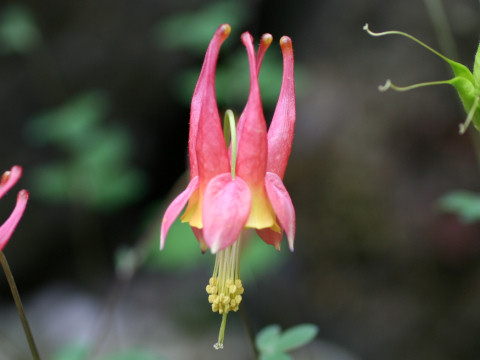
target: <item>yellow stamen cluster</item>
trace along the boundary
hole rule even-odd
[[[219,278],[215,277],[211,277],[209,283],[206,287],[206,290],[209,295],[208,300],[212,307],[212,311],[221,314],[226,314],[230,311],[238,311],[244,289],[240,279],[233,280],[231,279],[226,280],[223,284],[219,282]]]

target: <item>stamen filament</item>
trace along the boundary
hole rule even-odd
[[[211,305],[213,312],[217,312],[222,315],[222,321],[219,333],[218,342],[214,345],[215,349],[219,349],[223,348],[223,342],[227,316],[228,312],[232,311],[236,312],[239,308],[244,290],[242,283],[239,277],[239,261],[240,243],[241,239],[238,239],[234,244],[227,248],[218,252],[216,256],[215,264],[213,274],[209,281],[209,283],[206,287],[206,291],[208,295],[208,300]]]

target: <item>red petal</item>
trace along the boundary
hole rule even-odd
[[[267,50],[272,42],[273,38],[271,34],[265,33],[267,34],[262,35],[256,59],[256,66],[257,76],[258,76],[262,64],[263,58]],[[240,134],[242,133],[243,127],[245,120],[245,115],[248,111],[249,102],[248,101],[238,121],[237,125],[237,129],[238,139],[240,139]]]
[[[259,48],[258,51],[256,60],[257,68],[257,75],[260,71],[260,70],[264,55],[266,51],[271,44],[273,40],[273,38],[271,34],[267,33],[263,35],[262,35]]]
[[[279,97],[272,121],[268,131],[268,160],[267,171],[273,172],[283,178],[287,165],[292,146],[296,116],[295,103],[294,61],[292,42],[289,37],[284,36],[280,39],[280,43],[282,50],[284,67],[281,91]]]
[[[242,41],[247,49],[250,71],[250,91],[248,101],[248,105],[245,109],[243,127],[239,130],[238,137],[238,155],[237,160],[236,173],[251,186],[263,186],[266,169],[267,155],[267,140],[266,123],[264,118],[260,95],[253,40],[249,32],[242,34]]]
[[[286,233],[289,245],[291,251],[293,251],[293,245],[295,234],[295,211],[290,197],[280,177],[276,173],[267,172],[265,180],[265,185],[269,199],[271,203],[280,225]]]
[[[208,247],[207,246],[205,242],[203,234],[203,230],[192,226],[191,228],[195,236],[199,242],[202,253],[205,253]]]
[[[25,210],[27,203],[29,195],[28,191],[22,189],[17,196],[17,200],[16,205],[13,211],[9,217],[0,228],[0,251],[3,249],[11,237],[21,218]]]
[[[205,56],[204,61],[200,75],[194,91],[191,106],[189,138],[190,179],[198,175],[197,149],[197,139],[199,128],[199,124],[202,118],[206,121],[208,120],[208,124],[216,122],[220,123],[215,97],[215,73],[217,60],[220,48],[223,42],[228,36],[231,30],[230,25],[226,24],[222,24],[216,31],[210,43]],[[218,129],[214,135],[218,136]],[[223,142],[223,134],[221,137]],[[204,137],[201,141],[205,141]],[[202,151],[209,151],[207,150],[199,150]]]
[[[19,166],[13,166],[10,171],[7,171],[1,176],[0,181],[0,198],[2,198],[5,194],[7,192],[16,184],[22,175],[22,168]]]
[[[223,134],[222,126],[215,96],[215,72],[219,50],[222,43],[230,32],[230,26],[224,24],[219,27],[209,46],[205,59],[197,88],[195,91],[196,95],[192,101],[192,106],[198,119],[196,138],[195,137],[195,123],[191,123],[190,128],[192,133],[189,142],[189,152],[192,167],[196,160],[198,171],[200,192],[204,189],[211,178],[219,174],[230,171],[230,163],[227,148]]]
[[[280,247],[281,241],[283,235],[283,231],[279,233],[270,229],[271,228],[267,228],[263,229],[256,229],[257,233],[262,240],[266,243],[270,245],[272,245],[279,251],[280,251]]]
[[[181,193],[171,202],[166,211],[163,218],[161,227],[160,246],[161,251],[164,246],[166,237],[169,229],[184,207],[192,194],[198,187],[198,176],[192,179],[185,190]]]
[[[205,192],[202,211],[203,217],[203,234],[206,243],[213,254],[233,244],[240,236],[242,230],[249,216],[251,203],[251,195],[247,184],[241,178],[237,177],[232,180],[231,173],[225,173],[214,177],[209,183]]]

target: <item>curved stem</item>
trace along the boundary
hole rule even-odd
[[[0,250],[0,261],[4,271],[14,299],[15,304],[21,320],[28,343],[34,360],[40,360],[40,357],[32,335],[20,297],[18,290],[15,283],[13,275],[11,271],[4,253]]]
[[[428,86],[445,85],[443,84],[450,85],[452,84],[455,79],[426,82],[416,84],[407,86],[398,86],[393,84],[390,79],[387,80],[385,84],[378,87],[379,91],[383,92],[389,90],[387,89],[392,89],[400,92],[407,91],[418,88]]]

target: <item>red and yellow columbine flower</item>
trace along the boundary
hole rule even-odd
[[[21,190],[18,194],[15,208],[9,217],[0,227],[0,250],[1,252],[11,237],[23,214],[27,203],[29,194],[26,190]],[[2,198],[19,180],[22,174],[22,168],[19,166],[13,166],[10,171],[6,171],[0,178],[0,198]]]
[[[252,36],[247,32],[242,34],[241,39],[247,50],[250,72],[250,90],[247,104],[236,125],[231,111],[226,112],[226,121],[230,126],[230,144],[226,143],[215,96],[215,71],[220,47],[231,31],[229,24],[223,24],[217,30],[208,47],[201,72],[194,92],[191,107],[189,138],[190,181],[185,190],[169,205],[164,216],[161,231],[160,246],[162,250],[168,230],[188,202],[187,209],[180,219],[189,223],[204,252],[208,248],[217,255],[214,273],[207,286],[207,291],[213,311],[224,314],[217,349],[222,347],[226,316],[229,311],[237,311],[242,298],[243,288],[239,275],[239,242],[242,230],[246,228],[255,229],[262,239],[279,250],[283,232],[287,235],[289,247],[293,250],[295,231],[295,211],[289,195],[282,181],[291,150],[296,115],[295,108],[294,66],[292,42],[286,35],[279,40],[283,55],[284,70],[279,100],[268,132],[263,112],[258,81],[258,77],[263,57],[273,38],[269,33],[262,36],[258,52],[256,55]]]

